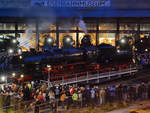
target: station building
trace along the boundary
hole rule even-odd
[[[40,49],[44,43],[44,39],[48,36],[54,37],[55,42],[55,46],[62,47],[62,41],[64,36],[69,35],[72,37],[75,42],[74,47],[80,47],[81,40],[85,34],[89,34],[91,37],[91,41],[93,45],[98,45],[102,43],[106,43],[115,46],[117,40],[121,39],[122,37],[129,36],[136,40],[141,38],[150,36],[150,0],[20,0],[0,0],[0,39],[4,38],[15,37],[18,39],[23,50],[28,50],[29,48],[33,48]]]

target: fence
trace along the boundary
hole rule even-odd
[[[0,113],[37,113],[48,112],[57,113],[57,111],[58,101],[56,100],[52,102],[48,102],[40,103],[37,104],[35,101],[31,100],[29,101],[22,101],[12,102],[11,100],[11,105],[7,106],[2,105],[1,107],[0,108]],[[2,102],[0,103],[2,104]]]

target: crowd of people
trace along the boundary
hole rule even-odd
[[[51,87],[49,87],[45,84],[41,84],[38,82],[30,82],[20,85],[14,84],[7,86],[1,87],[0,92],[2,99],[2,103],[4,111],[5,110],[9,109],[9,106],[14,106],[14,109],[19,109],[18,106],[25,106],[20,103],[22,103],[29,102],[25,104],[29,107],[33,107],[35,112],[35,113],[39,113],[40,106],[42,106],[45,102],[46,104],[45,105],[50,107],[54,113],[56,112],[58,107],[61,107],[62,109],[79,108],[91,106],[94,108],[97,105],[104,105],[108,103],[121,102],[126,101],[133,102],[137,100],[142,100],[150,98],[150,83],[146,83],[134,84],[131,85],[127,84],[120,84],[109,86],[97,86],[99,85],[94,86],[86,85],[82,86],[72,85],[66,85],[64,86],[58,85]]]

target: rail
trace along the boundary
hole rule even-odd
[[[89,74],[87,71],[86,74],[84,76],[80,76],[78,77],[79,74],[73,75],[76,77],[67,79],[62,78],[61,80],[51,82],[50,84],[53,85],[62,84],[60,85],[65,85],[78,83],[83,82],[87,82],[87,83],[92,80],[99,80],[105,78],[111,79],[111,77],[113,77],[123,75],[128,74],[132,75],[130,74],[135,73],[139,70],[135,67],[129,67],[131,68],[121,70],[113,71],[102,73],[101,74],[98,70],[96,74]],[[47,81],[41,80],[41,82],[49,83]],[[83,73],[80,74],[83,75]]]

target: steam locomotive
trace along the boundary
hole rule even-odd
[[[116,47],[106,44],[101,44],[98,46],[93,46],[91,43],[90,37],[89,35],[85,35],[82,39],[80,48],[73,48],[74,41],[73,40],[71,36],[65,36],[63,39],[63,47],[60,49],[56,47],[53,46],[54,41],[52,37],[47,37],[45,40],[45,44],[42,50],[42,52],[38,52],[34,51],[25,53],[22,54],[21,59],[19,57],[21,56],[17,56],[15,59],[15,63],[18,65],[19,64],[22,66],[24,73],[31,74],[32,74],[33,78],[46,79],[49,70],[47,66],[48,65],[52,66],[51,67],[51,72],[50,70],[51,76],[50,78],[52,82],[53,81],[59,80],[63,78],[64,79],[72,78],[76,76],[78,73],[78,76],[82,76],[86,74],[85,72],[88,72],[89,74],[93,74],[97,72],[98,71],[102,73],[102,72],[106,72],[114,70],[124,69],[129,68],[129,64],[132,64],[132,54],[129,52],[125,53],[117,52],[117,51]]]

